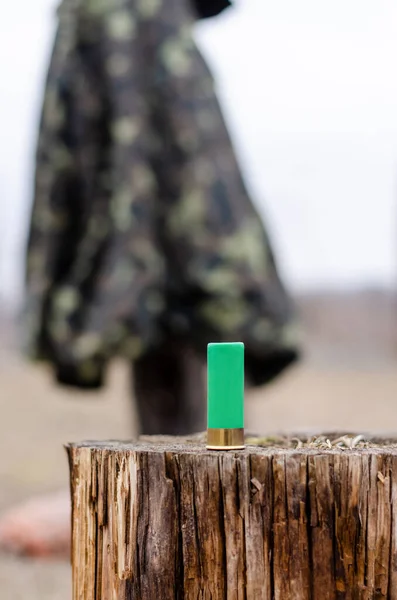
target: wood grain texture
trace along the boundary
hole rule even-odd
[[[71,478],[73,535],[72,554],[73,578],[73,600],[365,600],[375,599],[397,600],[397,447],[393,442],[357,449],[332,448],[328,450],[305,447],[299,449],[249,446],[242,452],[208,452],[200,440],[168,439],[133,443],[88,443],[68,446]]]

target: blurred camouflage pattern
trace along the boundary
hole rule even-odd
[[[172,336],[186,337],[201,351],[209,341],[241,340],[246,344],[247,370],[255,384],[272,378],[297,357],[296,336],[290,301],[278,277],[270,245],[261,222],[246,191],[215,94],[213,78],[194,43],[192,33],[196,16],[187,0],[63,0],[58,10],[58,25],[45,92],[37,152],[35,190],[27,255],[26,347],[30,357],[51,362],[60,382],[89,388],[101,386],[104,367],[109,358],[119,355],[135,360]]]
[[[215,16],[219,14],[231,5],[230,0],[193,0],[193,5],[195,9],[198,16],[203,19]]]

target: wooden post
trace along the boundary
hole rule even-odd
[[[69,446],[73,508],[73,600],[346,600],[397,599],[397,445],[387,442],[375,444],[359,442],[334,443],[322,438],[297,445],[290,440],[283,444],[265,440],[267,447],[251,446],[240,452],[209,452],[201,441],[164,438],[133,443],[86,443]]]

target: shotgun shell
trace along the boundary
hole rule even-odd
[[[208,361],[207,365],[208,381],[208,417],[207,448],[214,450],[230,450],[241,449],[245,448],[244,439],[244,344],[239,342],[233,343],[212,343],[208,345]]]

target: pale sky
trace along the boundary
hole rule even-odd
[[[310,0],[238,0],[235,8],[217,20],[200,24],[197,29],[197,38],[217,77],[219,91],[250,189],[269,226],[286,280],[292,288],[301,290],[325,285],[329,287],[354,286],[367,283],[391,285],[397,277],[397,80],[396,71],[397,41],[397,3],[393,0],[336,0],[326,3]],[[41,89],[54,23],[52,0],[16,0],[3,6],[0,27],[0,126],[4,142],[0,150],[0,293],[9,297],[21,294],[22,244],[29,209],[32,163]]]

